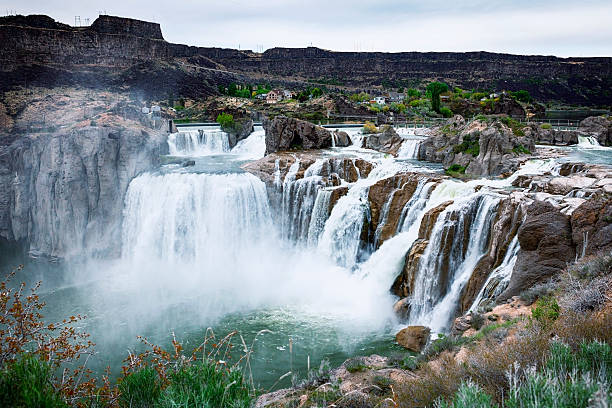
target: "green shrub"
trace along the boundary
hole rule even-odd
[[[448,107],[442,107],[441,109],[440,107],[440,112],[445,118],[449,118],[452,117],[453,113]]]
[[[234,127],[234,120],[233,115],[224,112],[218,115],[216,120],[220,125],[222,129],[230,129]]]
[[[531,154],[531,152],[526,148],[522,145],[520,145],[513,148],[513,152],[517,154]]]
[[[521,137],[525,136],[523,129],[526,125],[525,125],[510,117],[502,117],[500,120],[501,122],[510,128],[515,136]]]
[[[480,150],[479,139],[479,132],[472,135],[468,135],[464,136],[462,143],[453,147],[453,152],[456,154],[461,153],[465,153],[470,154],[475,157],[479,155]]]
[[[544,325],[548,325],[550,322],[557,320],[560,314],[560,308],[556,300],[553,296],[546,296],[538,299],[536,303],[535,307],[532,311],[532,318]]]
[[[551,129],[552,127],[552,125],[548,123],[544,123],[539,126],[543,129]]]
[[[471,322],[471,327],[475,329],[475,330],[479,330],[481,329],[485,322],[485,318],[482,314],[478,313],[472,313]]]
[[[162,390],[161,382],[157,373],[153,368],[146,367],[125,377],[119,384],[119,393],[118,403],[121,408],[146,408],[155,406],[158,402],[160,398]]]
[[[556,284],[554,280],[549,280],[549,281],[538,284],[531,287],[520,293],[520,299],[524,301],[529,305],[533,304],[538,298],[551,295],[556,289]]]
[[[447,403],[443,400],[439,400],[436,405],[437,408],[489,408],[494,406],[492,402],[492,397],[486,393],[476,384],[470,381],[461,384],[452,401]]]
[[[377,387],[381,394],[382,393],[387,393],[390,389],[394,382],[392,379],[386,376],[378,375],[377,375],[373,377],[372,381],[373,385]]]
[[[46,363],[42,362],[29,354],[22,354],[19,359],[5,366],[0,372],[0,406],[4,407],[25,408],[33,407],[48,408],[63,408],[68,406],[64,401],[61,396],[54,388],[52,384],[52,375],[50,366]]]
[[[465,167],[458,164],[452,164],[449,168],[445,170],[446,174],[453,177],[457,177],[461,175],[464,175],[465,173],[466,168]]]
[[[348,372],[352,373],[365,371],[368,367],[361,358],[351,358],[344,363],[345,367]]]

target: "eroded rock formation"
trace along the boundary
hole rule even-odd
[[[307,149],[305,150],[326,148],[332,146],[332,135],[330,131],[320,126],[315,125],[309,122],[293,118],[289,118],[284,116],[278,116],[272,119],[264,119],[263,124],[266,134],[266,155],[280,151],[286,151],[292,149]]]

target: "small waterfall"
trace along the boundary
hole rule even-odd
[[[305,170],[304,175],[301,179],[295,180],[295,174],[287,175],[283,184],[282,199],[282,216],[284,220],[282,228],[282,235],[291,242],[300,243],[308,240],[309,227],[311,220],[311,215],[320,189],[326,185],[321,175],[325,167],[329,174],[329,162],[325,159],[318,159]]]
[[[431,327],[434,332],[440,332],[446,330],[455,312],[461,291],[469,279],[475,266],[485,253],[488,245],[491,226],[500,197],[485,193],[477,193],[456,201],[439,215],[430,237],[428,245],[421,259],[419,268],[415,278],[414,288],[411,301],[410,324],[422,324]]]
[[[356,267],[359,258],[360,240],[364,222],[369,221],[370,211],[368,199],[369,187],[380,180],[395,175],[403,168],[394,161],[386,161],[371,171],[367,178],[359,180],[352,185],[347,194],[340,198],[333,208],[322,233],[317,248],[324,254],[335,261],[338,265],[350,268]]]
[[[271,214],[264,183],[248,173],[219,175],[205,174],[186,174],[173,173],[162,175],[143,174],[130,183],[125,199],[122,248],[122,257],[138,261],[155,257],[166,262],[181,264],[187,262],[223,265],[229,253],[239,257],[241,249],[271,234]]]
[[[247,160],[256,160],[264,157],[266,147],[265,144],[265,132],[263,128],[259,126],[254,128],[254,132],[245,139],[239,141],[231,151],[231,153],[240,156],[240,159]]]
[[[432,182],[427,182],[424,180],[420,180],[414,194],[406,204],[402,210],[398,224],[398,233],[408,231],[419,217],[422,217],[423,210],[427,204],[430,194],[436,183]]]
[[[171,156],[204,156],[208,155],[226,153],[230,151],[228,135],[219,129],[193,129],[181,130],[168,136],[168,140],[169,152]]]
[[[485,299],[494,299],[502,293],[507,287],[511,277],[518,255],[520,249],[520,245],[518,240],[518,236],[515,235],[508,248],[501,264],[491,272],[485,283],[473,303],[469,310],[473,312],[477,310],[477,309]]]
[[[597,138],[593,136],[578,136],[578,146],[581,147],[591,148],[596,147],[600,147],[600,145],[598,142]]]
[[[307,238],[309,247],[316,247],[324,228],[329,215],[329,207],[333,190],[334,189],[324,188],[318,191],[312,212],[308,232],[308,236]]]
[[[417,159],[419,146],[423,139],[405,138],[398,152],[398,159]]]

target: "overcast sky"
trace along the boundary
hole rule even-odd
[[[101,13],[159,22],[166,41],[191,45],[224,47],[259,50],[275,47],[303,47],[311,45],[326,49],[348,51],[487,51],[520,54],[538,54],[564,56],[612,56],[612,0],[557,1],[541,0],[468,0],[462,1],[414,0],[312,0],[308,1],[288,0],[225,0],[219,1],[199,0],[120,0],[89,1],[85,0],[4,0],[2,13],[33,14],[47,14],[59,21],[74,25],[75,15],[93,20]]]

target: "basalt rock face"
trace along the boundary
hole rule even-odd
[[[167,148],[165,135],[155,131],[136,126],[128,129],[121,127],[92,127],[88,126],[63,132],[31,135],[18,138],[13,144],[0,148],[0,237],[10,241],[20,241],[31,256],[45,256],[53,259],[69,257],[74,254],[89,255],[117,256],[120,250],[122,213],[125,192],[131,180],[139,174],[159,165],[159,157]]]
[[[420,144],[418,154],[419,160],[424,160],[443,163],[447,168],[453,165],[458,165],[465,169],[465,174],[472,176],[495,176],[515,171],[523,160],[524,153],[535,151],[534,140],[529,136],[522,134],[517,135],[513,130],[498,120],[491,124],[477,120],[466,124],[464,118],[458,115],[442,126],[434,129],[426,140]]]
[[[544,128],[538,124],[530,124],[523,129],[526,136],[534,140],[536,142],[534,143],[561,146],[574,145],[578,143],[578,136],[582,133],[577,131],[563,131],[550,128]]]
[[[607,146],[612,146],[612,119],[609,117],[597,116],[599,117],[590,117],[583,120],[580,124],[578,130],[583,133],[587,135],[596,137],[600,145]]]
[[[382,132],[365,135],[362,142],[362,147],[365,148],[376,150],[383,153],[388,153],[396,156],[402,144],[403,140],[391,126],[384,126]]]
[[[252,133],[254,129],[253,120],[249,118],[243,118],[235,120],[235,124],[233,128],[229,129],[224,129],[228,134],[228,140],[231,149],[240,141],[245,139]]]
[[[543,280],[555,275],[565,268],[566,264],[576,258],[575,247],[572,237],[571,219],[554,206],[546,202],[536,200],[527,210],[527,218],[518,230],[518,238],[521,250],[518,255],[515,267],[507,289],[501,294],[500,299],[507,299]]]
[[[612,249],[612,195],[608,194],[597,194],[596,196],[586,201],[582,204],[573,212],[571,216],[572,238],[576,245],[576,249],[581,256],[596,254],[602,252],[610,252]],[[608,179],[610,187],[612,187],[612,179]]]
[[[324,128],[313,124],[309,122],[293,118],[289,118],[284,116],[278,116],[273,119],[264,119],[263,124],[266,134],[265,140],[266,142],[266,155],[279,151],[286,151],[292,148],[307,149],[305,150],[332,147],[332,136],[331,132]]]
[[[184,96],[216,94],[216,84],[251,83],[263,76],[271,76],[274,81],[305,85],[304,79],[330,78],[357,89],[368,90],[385,82],[399,82],[409,78],[422,83],[438,80],[467,89],[527,89],[537,100],[558,100],[569,104],[604,105],[610,103],[606,91],[612,85],[612,58],[560,58],[544,56],[522,56],[481,52],[459,53],[381,53],[335,52],[312,48],[298,49],[274,48],[262,53],[229,49],[193,47],[165,42],[158,24],[111,16],[101,16],[88,28],[76,28],[55,22],[47,16],[0,17],[0,58],[3,74],[0,78],[0,86],[10,88],[27,82],[38,86],[79,85],[98,87],[115,84],[113,68],[132,68],[119,78],[124,82],[161,95],[173,90]],[[164,74],[174,76],[177,81],[172,88],[159,80]],[[498,104],[503,113],[515,112],[517,108]]]

